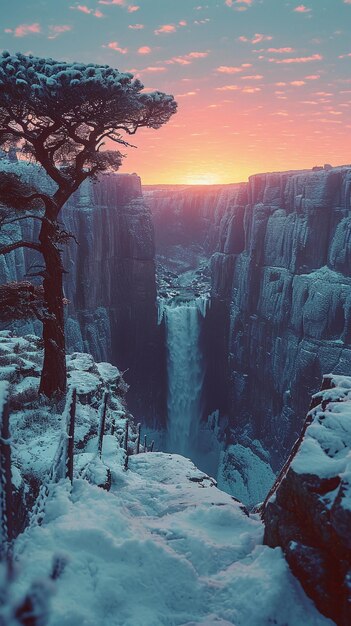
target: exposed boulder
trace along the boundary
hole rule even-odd
[[[293,572],[300,580],[307,594],[312,597],[320,611],[332,619],[340,626],[348,626],[351,621],[351,377],[331,375],[324,378],[322,390],[315,395],[300,437],[296,443],[288,460],[276,481],[263,507],[263,517],[265,524],[264,542],[271,547],[281,546]]]

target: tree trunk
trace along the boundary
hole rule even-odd
[[[45,265],[43,285],[45,302],[48,310],[46,317],[42,320],[43,326],[44,358],[39,391],[48,397],[64,394],[66,387],[66,359],[64,325],[63,292],[63,271],[61,253],[55,240],[56,230],[54,221],[43,220],[39,236]]]

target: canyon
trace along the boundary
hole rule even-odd
[[[299,433],[313,393],[319,389],[323,373],[351,374],[350,301],[351,269],[350,167],[345,167],[253,175],[247,183],[211,187],[163,186],[142,187],[137,175],[103,175],[97,183],[87,182],[76,192],[64,210],[63,220],[67,229],[75,234],[79,245],[72,241],[64,252],[66,297],[68,301],[66,327],[69,352],[88,351],[99,361],[110,361],[124,371],[129,386],[128,407],[162,451],[184,453],[217,479],[220,486],[251,506],[263,500]],[[0,280],[17,280],[30,271],[34,259],[20,250],[0,260]],[[16,327],[20,332],[41,332],[37,322]],[[174,368],[175,350],[184,365]],[[188,424],[181,439],[181,422]],[[32,165],[26,175],[33,177]],[[21,228],[34,229],[29,223]]]

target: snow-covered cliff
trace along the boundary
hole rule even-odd
[[[226,337],[229,368],[228,404],[232,427],[265,444],[271,452],[273,463],[280,464],[301,429],[301,416],[306,413],[310,395],[319,389],[322,373],[351,374],[351,272],[350,268],[351,242],[351,218],[350,207],[351,169],[346,167],[318,171],[289,172],[252,176],[247,186],[248,202],[244,212],[241,206],[236,208],[235,228],[225,247],[221,245],[212,262],[212,298],[215,305],[224,307],[229,314],[229,330]],[[236,232],[245,232],[245,246],[242,252],[236,246]]]

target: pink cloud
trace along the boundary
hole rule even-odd
[[[229,74],[234,74],[243,72],[246,68],[252,67],[252,65],[250,64],[242,64],[239,66],[220,66],[216,68],[216,71],[220,73]]]
[[[68,32],[72,30],[72,27],[68,25],[53,25],[49,26],[49,34],[48,38],[51,39],[55,39],[61,34],[65,32]]]
[[[92,9],[90,9],[85,5],[77,5],[76,7],[72,7],[70,8],[75,9],[86,14],[90,14],[92,11]]]
[[[236,91],[240,90],[240,87],[236,85],[224,85],[226,86],[218,87],[215,89],[218,91]]]
[[[304,5],[298,5],[294,10],[294,12],[303,13],[307,13],[311,12],[312,9],[308,8]]]
[[[144,29],[144,25],[142,24],[136,24],[132,25],[129,25],[128,28],[134,30],[139,30]]]
[[[115,41],[113,42],[108,43],[107,47],[110,49],[111,49],[122,54],[126,54],[128,51],[128,49],[126,48],[121,48],[118,43],[118,42]]]
[[[282,64],[306,63],[308,62],[319,61],[323,60],[323,56],[319,54],[313,54],[313,55],[306,57],[300,57],[281,59],[276,59],[274,58],[268,60],[273,63]]]
[[[298,86],[298,87],[302,86],[306,84],[305,81],[301,80],[294,80],[296,81],[292,81],[291,80],[290,85],[294,86]]]
[[[318,80],[320,77],[320,75],[316,74],[312,74],[314,75],[309,75],[304,77],[306,81],[307,80]]]
[[[115,5],[122,6],[125,4],[125,0],[99,0],[99,4],[106,5]]]
[[[187,65],[191,64],[192,60],[197,59],[205,58],[208,56],[209,52],[191,52],[187,54],[180,56],[175,56],[170,59],[166,61],[166,64],[172,64]]]
[[[253,37],[251,39],[245,36],[241,36],[237,39],[241,42],[256,44],[265,41],[269,41],[273,39],[273,37],[271,36],[265,35],[261,33],[255,33]]]
[[[129,5],[127,9],[129,13],[132,13],[137,11],[141,8],[137,5]]]
[[[13,30],[8,28],[6,32],[13,32],[15,37],[22,37],[26,36],[30,34],[37,34],[41,32],[41,28],[39,23],[35,23],[31,24],[22,24],[18,26]]]
[[[349,57],[351,57],[351,53],[348,53],[344,54],[338,56],[339,59],[343,59]],[[350,4],[351,4],[351,0],[350,0]]]
[[[295,51],[294,48],[288,47],[283,47],[279,48],[269,48],[268,47],[267,52],[281,54],[288,53],[292,53]]]
[[[246,93],[251,94],[256,93],[261,91],[261,88],[257,87],[247,87],[242,90],[242,93]]]
[[[253,0],[225,0],[225,5],[231,8],[232,7],[235,5],[239,5],[236,9],[237,10],[245,10],[250,6],[253,4]],[[240,5],[245,5],[247,6],[241,6],[240,8]]]
[[[157,35],[160,34],[174,33],[176,30],[176,26],[175,26],[171,24],[166,24],[161,26],[153,32]]]
[[[197,92],[195,91],[191,91],[187,92],[183,94],[177,94],[176,97],[177,98],[193,96],[197,95]]]
[[[261,80],[263,79],[263,75],[262,75],[256,74],[258,75],[254,75],[240,76],[241,80]]]
[[[185,20],[181,20],[180,22],[179,20],[179,26],[182,26],[183,27],[187,25],[187,22]]]
[[[89,9],[89,7],[85,5],[78,5],[69,7],[73,10],[77,10],[87,15],[92,15],[98,18],[102,18],[104,15],[99,9],[93,10],[95,9]]]
[[[162,72],[166,71],[166,68],[162,66],[149,66],[140,71],[144,72],[148,72],[155,73]]]
[[[151,48],[148,46],[143,46],[138,49],[138,53],[142,55],[146,55],[150,53],[151,52]]]

